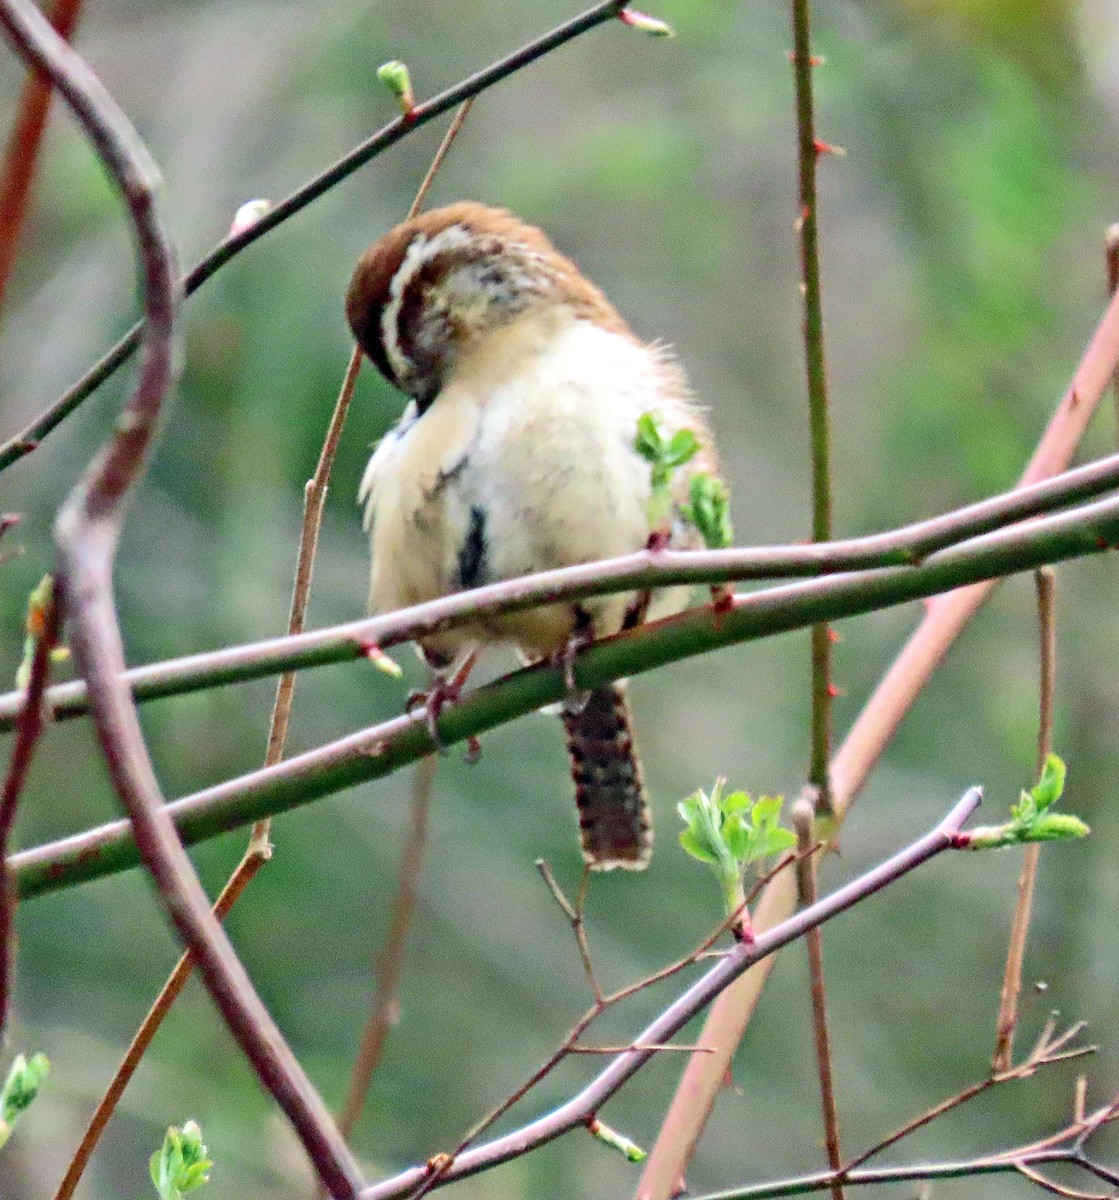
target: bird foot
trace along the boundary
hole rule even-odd
[[[438,721],[443,710],[459,701],[464,686],[478,655],[472,652],[457,668],[448,674],[436,673],[428,690],[410,692],[405,702],[405,711],[411,713],[422,707],[428,732],[438,752],[442,755],[449,754],[449,749],[443,741],[438,728]],[[468,738],[467,761],[475,762],[480,754],[480,744],[475,736]]]

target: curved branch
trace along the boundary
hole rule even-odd
[[[363,1182],[356,1165],[324,1105],[283,1040],[221,928],[165,810],[128,687],[122,680],[124,656],[112,594],[112,570],[127,492],[142,472],[166,397],[175,377],[177,278],[173,252],[159,219],[155,197],[157,169],[126,117],[80,57],[61,39],[29,0],[0,0],[0,23],[22,57],[48,74],[71,108],[125,200],[136,239],[141,269],[145,318],[142,361],[136,389],[118,419],[115,430],[59,513],[56,526],[62,611],[69,615],[72,649],[88,684],[94,722],[112,781],[130,817],[139,850],[181,938],[197,960],[206,984],[230,1029],[259,1076],[291,1120],[327,1189],[336,1197],[352,1197]]]
[[[704,607],[601,641],[579,654],[574,663],[577,687],[592,687],[725,646],[769,636],[931,595],[968,583],[1033,569],[1042,563],[1101,552],[1119,541],[1119,497],[997,533],[931,556],[922,566],[846,574],[785,586],[735,600],[730,609]],[[206,789],[167,806],[183,839],[189,844],[368,780],[384,777],[436,749],[424,716],[403,716],[276,765]],[[20,897],[28,897],[130,867],[138,861],[126,822],[115,822],[11,857]],[[565,698],[564,671],[538,664],[481,687],[442,712],[437,725],[441,743],[448,746]],[[378,627],[374,620],[363,624],[367,630]]]
[[[583,33],[611,19],[624,8],[627,0],[605,0],[513,53],[414,108],[385,127],[270,210],[248,228],[222,241],[181,279],[182,295],[190,295],[243,249],[298,212],[413,131],[467,99],[477,95]],[[131,357],[141,343],[143,324],[139,322],[76,383],[23,430],[0,446],[0,472],[37,448],[43,439]]]
[[[832,543],[693,552],[642,552],[610,560],[545,572],[488,586],[394,613],[312,632],[195,655],[127,670],[125,677],[135,699],[141,702],[252,679],[289,670],[363,658],[369,645],[390,646],[433,631],[468,623],[481,614],[503,613],[557,600],[648,587],[834,574],[853,569],[922,564],[933,552],[1013,522],[1112,491],[1119,485],[1119,455],[1114,455],[1043,482],[985,500],[950,513],[888,532]],[[85,685],[79,681],[50,687],[45,700],[53,720],[72,718],[89,712]],[[13,728],[23,705],[21,692],[0,695],[0,731]]]

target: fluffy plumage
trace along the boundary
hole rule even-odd
[[[639,342],[603,295],[541,233],[504,211],[466,202],[424,214],[394,229],[362,255],[347,296],[347,315],[359,343],[388,379],[413,397],[401,420],[376,447],[359,490],[372,545],[370,609],[380,613],[502,579],[632,552],[647,545],[650,470],[635,448],[638,417],[654,411],[668,434],[687,426],[701,439],[701,453],[673,477],[675,496],[683,501],[692,471],[714,469],[709,435],[677,365],[664,349]],[[619,631],[634,597],[622,594],[502,616],[424,639],[423,648],[432,663],[444,667],[478,644],[507,640],[534,659],[560,652],[577,628],[588,624],[596,637]],[[627,852],[614,831],[603,858],[584,843],[593,865],[643,865],[649,849],[647,836]],[[657,592],[650,611],[654,617],[686,606],[689,589]],[[602,720],[622,712],[618,741],[633,758],[623,708],[605,702],[588,706]],[[695,547],[699,535],[676,514],[669,541],[675,547]],[[627,775],[625,805],[644,798],[636,765]]]

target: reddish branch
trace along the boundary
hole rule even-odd
[[[260,1001],[220,925],[166,813],[129,690],[123,682],[124,656],[112,594],[112,570],[127,492],[140,475],[175,373],[177,277],[173,253],[159,221],[154,189],[157,171],[130,123],[81,58],[57,35],[29,0],[0,0],[0,23],[26,62],[48,72],[123,195],[133,228],[141,270],[144,314],[144,350],[136,389],[118,419],[116,429],[62,509],[54,528],[59,551],[59,603],[69,620],[74,654],[88,685],[94,721],[111,778],[132,823],[141,856],[184,943],[196,959],[207,986],[233,1034],[260,1077],[292,1121],[327,1189],[336,1197],[351,1197],[362,1184],[357,1167],[325,1108]]]
[[[28,75],[23,88],[4,159],[3,172],[0,182],[0,312],[12,273],[22,229],[26,215],[53,88],[49,76],[36,71]],[[61,38],[69,42],[76,27],[83,0],[57,0],[50,17],[51,23]]]

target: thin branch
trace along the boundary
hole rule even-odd
[[[194,960],[188,951],[182,955],[133,1037],[106,1090],[95,1109],[55,1194],[54,1200],[70,1200],[112,1115],[162,1023],[179,997],[194,968]],[[253,840],[213,906],[217,920],[224,920],[251,880],[270,855],[269,848]]]
[[[580,652],[573,665],[578,688],[593,687],[721,647],[809,626],[821,620],[853,615],[950,589],[974,580],[1034,568],[1047,561],[1097,552],[1119,540],[1119,498],[995,534],[933,556],[921,567],[852,574],[786,586],[736,600],[729,606],[699,608],[601,641]],[[167,810],[188,844],[370,779],[383,777],[437,749],[424,716],[405,715],[267,768],[220,784],[175,802]],[[115,822],[12,857],[22,897],[106,874],[136,863],[136,851],[126,822]],[[437,723],[441,742],[448,746],[564,698],[567,686],[562,669],[539,663],[477,689],[441,713]],[[367,634],[417,626],[406,613],[362,623]]]
[[[893,532],[822,545],[799,545],[696,552],[644,551],[613,559],[526,576],[447,597],[422,606],[290,638],[273,639],[127,670],[124,679],[140,702],[264,676],[290,668],[302,668],[365,657],[369,644],[390,645],[476,620],[478,616],[509,612],[559,600],[653,586],[832,575],[854,569],[922,564],[936,552],[1027,517],[1095,497],[1119,487],[1119,454],[1050,479]],[[84,683],[77,681],[50,688],[45,699],[52,717],[61,721],[89,712]],[[0,695],[0,731],[12,728],[21,706],[20,692]],[[1119,308],[1115,309],[1116,352],[1119,358]]]
[[[1041,1038],[1028,1058],[1002,1072],[985,1077],[913,1118],[857,1156],[848,1161],[842,1169],[845,1175],[948,1112],[960,1107],[987,1091],[1009,1082],[1028,1078],[1039,1069],[1073,1058],[1079,1058],[1095,1052],[1096,1047],[1088,1046],[1065,1049],[1071,1039],[1079,1035],[1084,1025],[1079,1022],[1051,1041],[1048,1037]]]
[[[979,789],[970,789],[935,828],[874,869],[757,937],[753,943],[738,943],[634,1038],[633,1046],[659,1046],[670,1042],[672,1037],[745,971],[820,924],[890,884],[939,853],[952,848],[958,833],[979,802]],[[454,1156],[450,1164],[440,1155],[437,1180],[427,1167],[413,1167],[362,1191],[361,1200],[393,1200],[492,1167],[522,1154],[584,1124],[613,1095],[656,1054],[656,1050],[626,1048],[578,1094],[540,1118],[489,1143]]]
[[[996,1025],[996,1041],[992,1064],[992,1072],[1006,1071],[1012,1062],[1014,1032],[1017,1024],[1024,961],[1040,854],[1040,843],[1032,843],[1025,848],[1012,920]],[[1036,774],[1040,777],[1052,748],[1056,656],[1055,573],[1046,566],[1035,573],[1040,649],[1038,750]]]
[[[832,537],[832,496],[828,388],[818,230],[817,162],[821,146],[815,132],[810,26],[811,0],[791,0],[791,16],[794,48],[792,53],[797,133],[797,161],[800,209],[798,223],[803,305],[803,336],[808,395],[812,477],[812,537],[815,542],[829,542]],[[814,625],[811,635],[811,722],[809,782],[816,790],[820,812],[829,814],[832,808],[829,777],[832,713],[832,641],[827,624]]]
[[[426,174],[406,215],[406,220],[410,220],[419,213],[434,181],[441,168],[450,149],[458,135],[474,103],[476,96],[469,96],[458,108],[434,156]]]
[[[1119,291],[1119,223],[1110,226],[1105,233],[1105,261],[1108,295],[1114,297]],[[1119,445],[1119,366],[1113,371],[1112,384],[1114,398],[1116,426],[1115,437]]]
[[[828,1162],[834,1171],[839,1171],[843,1164],[839,1138],[838,1112],[835,1093],[823,966],[822,936],[819,929],[808,931],[805,940],[810,972],[813,1030]],[[804,797],[794,806],[793,821],[798,843],[797,886],[799,907],[809,907],[817,901],[816,858],[811,852],[814,840],[814,815],[817,805]],[[832,1189],[833,1200],[844,1200],[843,1182],[837,1180]]]
[[[931,602],[923,619],[869,699],[833,759],[830,778],[836,819],[827,835],[833,837],[883,751],[949,648],[993,590],[994,580],[955,589]],[[665,1162],[685,1163],[693,1152],[725,1075],[727,1062],[740,1042],[765,983],[768,967],[762,966],[726,992],[712,1008],[699,1041],[719,1048],[720,1054],[696,1056],[687,1064],[646,1166],[646,1174],[661,1180],[673,1177]],[[1119,359],[1119,293],[1111,301],[1033,455],[1020,480],[1019,487],[1029,487],[1064,470],[1108,386]],[[786,877],[767,889],[753,915],[755,926],[764,929],[784,918],[793,908],[796,896]],[[664,1191],[651,1192],[641,1183],[638,1193],[641,1200],[663,1200]]]
[[[70,1200],[98,1142],[140,1062],[194,969],[195,961],[189,951],[182,955],[142,1022],[96,1108],[57,1191],[54,1200]],[[289,634],[303,630],[319,534],[331,469],[361,361],[360,351],[353,353],[323,443],[316,470],[305,486],[304,509],[289,618]],[[271,859],[269,819],[265,818],[255,823],[246,851],[214,904],[215,919],[223,921],[262,866]],[[265,757],[266,767],[282,760],[297,676],[289,671],[280,677],[272,713]]]
[[[498,83],[594,27],[616,17],[627,0],[606,0],[429,100],[412,108],[406,119],[402,115],[267,212],[249,228],[226,238],[181,279],[182,294],[188,297],[239,252],[322,196],[343,180],[416,129]],[[141,342],[142,324],[138,323],[87,372],[88,373],[23,430],[0,446],[0,472],[33,450],[59,424],[130,358]]]
[[[417,763],[409,826],[401,857],[388,937],[375,962],[376,991],[372,1008],[362,1034],[349,1081],[348,1092],[337,1122],[344,1136],[349,1137],[361,1115],[373,1076],[382,1059],[385,1042],[397,1016],[406,942],[416,904],[427,840],[430,809],[437,764],[436,755],[428,755]]]
[[[399,1006],[398,993],[403,970],[405,947],[415,908],[426,849],[430,811],[438,760],[432,755],[420,760],[414,773],[409,826],[402,851],[389,931],[385,944],[373,965],[376,987],[372,1006],[361,1035],[350,1077],[347,1095],[338,1119],[343,1136],[348,1139],[361,1115],[373,1076],[381,1060],[389,1031],[396,1022]],[[409,209],[407,220],[419,212],[442,165],[473,106],[474,96],[461,104],[449,125]],[[350,366],[355,375],[362,356],[361,347],[355,347]]]
[[[23,59],[50,74],[122,194],[132,224],[141,268],[145,318],[144,349],[138,382],[108,442],[65,504],[54,527],[59,556],[60,605],[69,618],[74,654],[88,685],[98,736],[112,782],[132,822],[140,851],[179,934],[195,956],[208,987],[227,1024],[261,1078],[293,1122],[317,1170],[335,1196],[350,1197],[361,1185],[361,1177],[327,1112],[256,995],[246,973],[212,913],[200,883],[165,811],[130,693],[120,679],[125,661],[112,595],[111,575],[126,495],[141,472],[175,373],[177,284],[173,252],[160,224],[153,186],[158,174],[134,128],[84,62],[54,31],[29,0],[0,0],[0,22]]]
[[[542,857],[534,863],[555,900],[571,924],[587,982],[597,1005],[604,1005],[605,999],[594,968],[586,933],[585,918],[585,904],[587,888],[590,878],[590,869],[585,864],[581,875],[580,886],[575,904],[569,901],[556,880],[550,866]]]
[[[53,89],[49,76],[34,72],[28,75],[23,87],[4,159],[0,187],[0,312],[2,312],[7,288],[11,278],[23,225],[26,217]],[[76,28],[83,0],[57,0],[50,15],[50,22],[62,39],[70,41]]]
[[[0,1036],[7,1030],[15,952],[14,933],[16,898],[15,877],[7,862],[8,846],[18,805],[36,749],[44,728],[43,699],[49,681],[53,651],[58,643],[61,623],[60,607],[55,598],[53,583],[48,578],[43,585],[48,591],[41,611],[29,614],[29,627],[34,620],[37,624],[23,711],[18,722],[7,771],[0,794],[0,861],[3,865],[2,893],[0,897]]]

